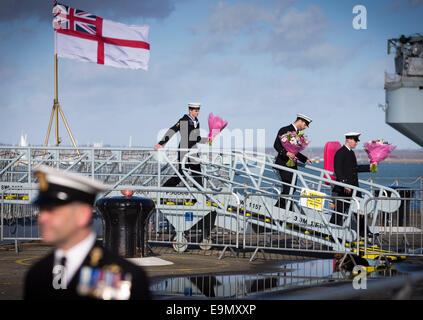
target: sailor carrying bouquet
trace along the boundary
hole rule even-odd
[[[350,186],[345,186],[335,185],[332,191],[332,196],[340,198],[335,201],[336,212],[332,214],[330,222],[342,226],[346,217],[343,213],[347,212],[350,206],[350,202],[349,198],[351,198],[353,194],[353,189],[351,186],[359,187],[358,172],[370,172],[370,164],[358,164],[356,156],[353,149],[355,149],[360,141],[359,136],[360,138],[361,133],[355,132],[347,132],[345,135],[345,144],[335,153],[334,160],[334,170],[336,178],[336,181],[341,182]],[[359,224],[360,228],[359,232],[360,236],[364,236],[365,232],[370,235],[371,233],[368,226],[364,231],[365,222],[364,224],[364,216],[354,218],[360,220]],[[357,197],[361,197],[361,192],[357,192],[355,196]]]
[[[300,131],[306,130],[312,121],[310,117],[303,114],[298,114],[296,119],[293,124],[280,128],[275,139],[274,147],[277,153],[275,164],[293,169],[297,169],[297,160],[298,160],[304,163],[313,164],[313,162],[300,152],[310,143]],[[282,181],[282,195],[290,193],[290,184],[295,185],[297,181],[293,181],[293,173],[287,170],[277,169],[277,171]],[[281,197],[281,201],[276,202],[276,206],[285,207],[285,199]]]
[[[208,143],[210,146],[214,138],[228,124],[219,117],[214,117],[212,113],[209,116],[209,126],[210,132],[208,138],[201,137],[200,132],[200,124],[198,118],[200,110],[201,104],[193,102],[188,104],[188,113],[178,120],[175,125],[168,129],[163,137],[154,148],[156,151],[165,146],[168,141],[179,131],[181,137],[179,146],[178,157],[179,166],[178,171],[181,176],[183,176],[181,161],[188,151],[187,149],[191,149],[200,144]],[[186,168],[190,170],[194,179],[198,185],[203,186],[201,170],[201,164],[189,159],[186,164]],[[175,187],[182,181],[178,175],[174,175],[167,180],[163,185],[163,187]]]

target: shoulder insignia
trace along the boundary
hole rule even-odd
[[[92,267],[96,267],[97,266],[99,261],[103,256],[103,251],[102,249],[98,247],[94,247],[91,251],[90,256],[90,264]]]

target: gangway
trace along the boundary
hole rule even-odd
[[[335,250],[346,251],[351,250],[351,244],[358,239],[353,214],[362,214],[365,201],[370,198],[377,197],[399,198],[399,194],[393,189],[365,181],[360,181],[361,187],[347,186],[352,189],[352,199],[338,199],[349,205],[349,210],[345,213],[336,212],[332,207],[333,203],[330,191],[334,185],[348,186],[330,179],[332,172],[311,166],[305,166],[300,171],[276,165],[272,156],[258,153],[234,150],[216,152],[212,149],[201,148],[196,150],[190,150],[182,160],[184,188],[191,190],[195,189],[203,192],[232,193],[237,196],[225,199],[221,197],[212,195],[208,198],[216,204],[217,219],[214,221],[215,227],[228,228],[232,231],[246,231],[260,232],[260,230],[289,234],[302,239],[317,242]],[[396,211],[400,205],[400,200],[387,202],[378,201],[368,202],[366,211],[371,218],[369,227],[370,231],[374,231],[374,224],[380,212],[387,213]],[[275,205],[282,189],[282,183],[275,173],[275,169],[291,171],[294,175],[290,184],[291,190],[284,207],[280,208]],[[342,226],[335,225],[330,223],[330,217],[335,214],[343,215],[345,219]],[[188,162],[194,162],[201,163],[202,172],[196,172],[185,167]],[[203,178],[203,186],[199,185],[193,178],[191,174],[201,174]],[[320,207],[316,208],[315,204],[311,206],[302,200],[315,200],[319,199]],[[237,214],[236,207],[235,199],[239,199],[240,207]],[[166,205],[160,208],[166,216],[167,209]],[[159,158],[167,162],[165,154],[161,154]],[[177,168],[173,165],[175,175]],[[200,219],[205,215],[199,214]],[[176,232],[182,231],[176,228]]]
[[[178,149],[125,148],[78,148],[78,155],[74,148],[54,147],[49,148],[23,147],[2,148],[0,154],[0,182],[4,204],[30,202],[35,195],[36,179],[31,170],[39,165],[43,164],[88,175],[109,185],[111,190],[101,196],[116,196],[124,189],[132,189],[137,194],[151,198],[156,202],[155,224],[157,229],[165,220],[170,229],[175,250],[184,252],[191,240],[186,237],[189,230],[200,230],[201,248],[208,249],[212,244],[210,234],[212,229],[235,234],[237,247],[241,238],[244,243],[250,234],[283,234],[322,245],[330,250],[348,252],[353,250],[352,243],[359,243],[358,227],[355,223],[355,216],[367,212],[371,234],[376,234],[375,225],[378,215],[396,211],[400,205],[399,195],[396,190],[370,182],[360,180],[360,188],[333,181],[330,176],[332,172],[312,166],[306,165],[296,170],[276,165],[272,155],[240,150],[219,150],[203,145],[197,149],[182,150],[187,152],[179,164],[177,160]],[[278,177],[277,170],[285,170],[293,172],[289,195],[283,195],[286,201],[284,207],[275,206],[283,185]],[[352,198],[335,199],[329,195],[334,185],[352,188]],[[178,187],[163,187],[164,181],[177,174],[182,180]],[[31,189],[35,191],[15,191],[18,194],[26,193],[15,199],[6,199],[4,190]],[[336,212],[333,201],[343,201],[349,209],[345,212]],[[330,222],[331,215],[340,215],[344,218],[341,226]],[[196,162],[201,164],[201,172],[196,172],[186,164]],[[391,197],[392,201],[365,201],[376,197]],[[193,178],[193,174],[202,176],[202,186]]]

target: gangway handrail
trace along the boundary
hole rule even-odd
[[[345,244],[346,240],[344,236],[342,245],[339,240],[339,236],[335,235],[334,230],[330,225],[329,221],[327,221],[323,214],[316,215],[321,221],[334,241],[337,246],[334,247],[336,251],[344,253],[351,251],[350,247],[347,248]],[[345,200],[346,197],[321,196],[301,195],[286,195],[280,194],[279,197],[284,198],[304,198],[336,200]],[[245,197],[243,205],[244,205],[243,211],[244,213],[244,223],[248,222],[247,213],[248,212],[247,207],[248,199],[254,196],[268,196],[268,193],[249,194]],[[360,246],[359,237],[360,237],[359,233],[360,225],[359,219],[357,219],[356,230],[356,239],[354,239],[355,245],[356,250],[359,250]],[[338,212],[336,214],[346,217],[346,221],[344,225],[348,228],[351,224],[352,214],[350,209],[348,213],[344,213]],[[356,208],[357,206],[359,212],[361,211],[360,207],[360,203],[357,198],[353,197],[352,196],[351,201],[355,202]],[[287,230],[278,225],[278,231],[280,232],[293,233],[293,231]],[[244,240],[244,247],[246,247],[245,241],[246,239],[246,228],[244,228],[243,238]],[[305,238],[310,238],[311,241],[313,241],[311,236],[302,236]],[[289,224],[295,225],[296,223],[290,220]],[[302,223],[298,221],[298,226]],[[265,249],[267,247],[262,247]],[[257,252],[258,246],[256,250]]]
[[[306,181],[320,181],[319,186],[316,191],[320,192],[320,188],[323,182],[331,187],[336,186],[346,187],[352,189],[351,197],[361,199],[356,201],[362,201],[366,198],[370,198],[374,196],[371,192],[373,190],[378,190],[378,195],[387,194],[387,190],[391,192],[393,198],[399,198],[399,194],[393,189],[372,183],[362,182],[371,187],[370,190],[360,187],[347,184],[327,178],[329,171],[318,168],[306,167],[319,173],[318,176],[305,172],[267,162],[266,155],[253,152],[247,152],[238,150],[220,151],[222,157],[231,156],[231,164],[228,166],[220,165],[228,170],[236,170],[232,162],[239,161],[245,173],[249,178],[253,185],[248,188],[252,190],[260,191],[260,187],[254,178],[260,176],[251,172],[246,164],[249,160],[262,166],[266,166],[270,168],[292,172],[293,176],[293,181],[297,181],[297,176],[303,187],[287,183],[290,187],[290,194],[292,195],[294,191],[303,188],[309,189]],[[216,165],[197,155],[202,152],[216,152],[211,149],[206,150],[193,149],[186,154],[182,160],[183,171],[187,180],[189,180],[201,190],[205,190],[188,174],[196,172],[194,170],[185,168],[185,163],[189,160],[194,160],[203,165]],[[375,202],[373,208],[367,208],[366,211],[373,214],[373,221],[376,221],[377,217],[383,206],[383,202]],[[277,185],[287,184],[268,177],[262,179]],[[235,186],[242,186],[242,184],[233,181],[226,181],[226,185],[229,183],[228,189]],[[362,214],[357,206],[353,207],[351,209],[359,214]],[[264,202],[266,210],[271,216],[271,211]],[[286,207],[290,206],[290,199]],[[396,202],[398,207],[401,202]],[[225,179],[219,178],[225,183]],[[213,179],[220,179],[214,176]],[[202,175],[207,178],[207,174]],[[202,174],[200,171],[195,173]],[[356,196],[360,193],[361,197]]]
[[[316,179],[317,176],[301,171],[287,167],[281,166],[276,164],[263,161],[259,158],[250,158],[250,159],[260,163],[268,166],[274,169],[284,170],[290,172],[294,174],[301,175],[310,178]],[[371,197],[372,195],[368,190],[358,187],[347,184],[322,177],[318,177],[323,181],[329,184],[338,185],[342,187],[347,187],[352,189],[352,190],[361,192],[366,194]],[[197,153],[201,150],[192,150],[183,157],[182,162],[184,165],[189,158],[194,159],[193,154]],[[265,177],[268,181],[281,183],[281,181],[269,177]],[[315,170],[320,172],[324,170],[319,168],[315,168],[306,165],[305,167],[309,169]],[[194,160],[196,160],[203,164],[206,164],[202,158],[198,158]],[[195,171],[191,169],[184,168],[183,170],[188,173],[189,172],[195,172]],[[194,182],[192,178],[188,175],[185,176],[193,182]],[[369,184],[378,187],[385,187],[375,184]],[[239,153],[240,151],[234,149],[233,153]],[[394,194],[398,193],[393,189],[391,189]],[[250,173],[251,176],[258,175],[254,173]],[[351,195],[355,197],[355,192]],[[231,153],[227,153],[227,155],[231,155]],[[320,191],[319,189],[315,191]],[[202,173],[200,172],[196,172],[197,173]]]
[[[98,169],[105,165],[112,158],[113,154],[105,159],[94,159],[96,150],[111,152],[119,151],[123,153],[127,151],[141,152],[142,158],[140,162],[137,158],[122,161],[121,156],[117,161],[121,163],[135,164],[135,168],[130,168],[130,172],[117,172],[118,180],[111,183],[113,189],[124,184],[125,179],[132,175],[136,175],[138,170],[143,170],[143,164],[149,165],[150,161],[154,159],[152,163],[157,167],[157,172],[147,173],[149,177],[148,183],[155,184],[154,177],[158,178],[156,185],[161,182],[161,167],[167,165],[173,170],[172,174],[179,176],[186,189],[207,190],[206,186],[201,186],[193,179],[189,173],[194,173],[193,169],[184,167],[189,158],[194,159],[196,154],[207,152],[221,156],[221,164],[206,160],[200,157],[199,162],[209,168],[215,166],[216,170],[206,170],[196,173],[209,180],[217,181],[231,188],[245,185],[243,182],[235,181],[234,176],[238,175],[243,178],[248,178],[253,185],[249,185],[249,188],[259,191],[266,186],[279,186],[284,183],[278,179],[264,175],[268,171],[283,170],[293,173],[305,188],[310,183],[318,184],[317,191],[322,190],[322,185],[348,187],[353,189],[352,197],[360,191],[362,195],[373,196],[370,192],[364,188],[352,186],[330,179],[330,171],[307,165],[303,166],[312,173],[281,166],[275,164],[271,155],[253,151],[237,150],[218,150],[211,148],[178,149],[166,148],[160,163],[156,156],[158,151],[154,151],[153,148],[109,148],[81,147],[82,154],[77,160],[73,159],[71,165],[64,168],[69,170],[77,163],[81,162],[90,153],[92,158],[85,163],[92,166],[87,174],[91,173],[93,179],[97,176],[104,176],[108,179],[110,172],[98,172]],[[65,163],[67,159],[60,159],[59,150],[76,151],[71,147],[25,147],[7,146],[5,150],[24,150],[31,155],[31,151],[44,150],[51,151],[49,162],[60,164]],[[370,182],[360,180],[361,184],[368,186],[373,190],[379,190],[379,195],[386,194],[385,191],[391,193],[391,197],[400,197],[396,190]],[[168,152],[181,152],[186,151],[185,156],[181,159],[182,175],[167,155]],[[47,160],[28,156],[30,161],[37,165]],[[226,170],[231,176],[227,177],[219,176],[220,170]],[[22,175],[26,171],[12,171],[12,173]],[[7,167],[2,170],[3,173],[14,164],[9,163]],[[103,163],[95,168],[95,161]],[[258,169],[258,172],[252,172],[250,168]],[[27,166],[27,173],[32,174],[29,170],[31,166]],[[230,163],[225,162],[227,157],[231,159]],[[211,189],[219,188],[218,184]],[[289,185],[295,189],[297,185]],[[135,157],[139,157],[139,153],[136,153]],[[15,163],[20,160],[14,159]],[[225,191],[223,188],[218,190]]]
[[[299,167],[303,167],[309,170],[314,171],[320,172],[322,174],[322,178],[326,179],[328,180],[322,180],[322,182],[330,182],[328,183],[335,182],[332,184],[339,185],[340,185],[338,181],[334,180],[331,179],[330,176],[336,174],[332,171],[305,164],[299,163],[298,164]],[[380,188],[381,187],[394,194],[398,197],[400,197],[400,196],[396,190],[389,187],[378,184],[373,183],[373,182],[361,179],[358,180],[360,185],[367,185],[371,187],[376,187]],[[269,162],[272,162],[272,156],[267,154],[266,155],[266,156]]]

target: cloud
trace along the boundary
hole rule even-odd
[[[212,54],[239,50],[238,53],[254,55],[270,54],[275,65],[280,65],[289,68],[319,69],[325,67],[338,67],[344,64],[349,54],[346,49],[328,41],[326,34],[328,27],[327,18],[319,7],[311,5],[302,10],[290,6],[293,1],[280,1],[277,6],[271,8],[260,2],[250,3],[241,2],[233,4],[226,2],[220,2],[214,7],[207,24],[194,30],[198,38],[193,47],[198,54]]]
[[[398,13],[401,9],[406,8],[413,8],[422,7],[423,5],[423,0],[410,0],[406,1],[400,0],[391,0],[387,3],[389,4],[388,6],[392,11],[393,12]]]
[[[150,18],[163,19],[169,16],[175,10],[175,0],[134,1],[130,0],[121,0],[117,1],[111,0],[92,0],[88,1],[82,0],[68,0],[63,3],[74,8],[78,8],[109,19],[122,18]],[[52,11],[53,1],[13,0],[0,0],[0,22],[8,22],[23,18],[37,18],[44,21],[52,19]]]
[[[416,7],[423,6],[423,0],[409,0],[409,4],[413,7]]]
[[[324,14],[321,9],[315,6],[310,6],[302,11],[295,8],[290,8],[280,13],[275,19],[272,30],[266,37],[263,46],[257,48],[260,53],[271,52],[275,64],[284,66],[290,68],[318,69],[322,67],[326,67],[341,66],[348,55],[345,49],[328,41],[325,35],[327,28],[327,22]]]

